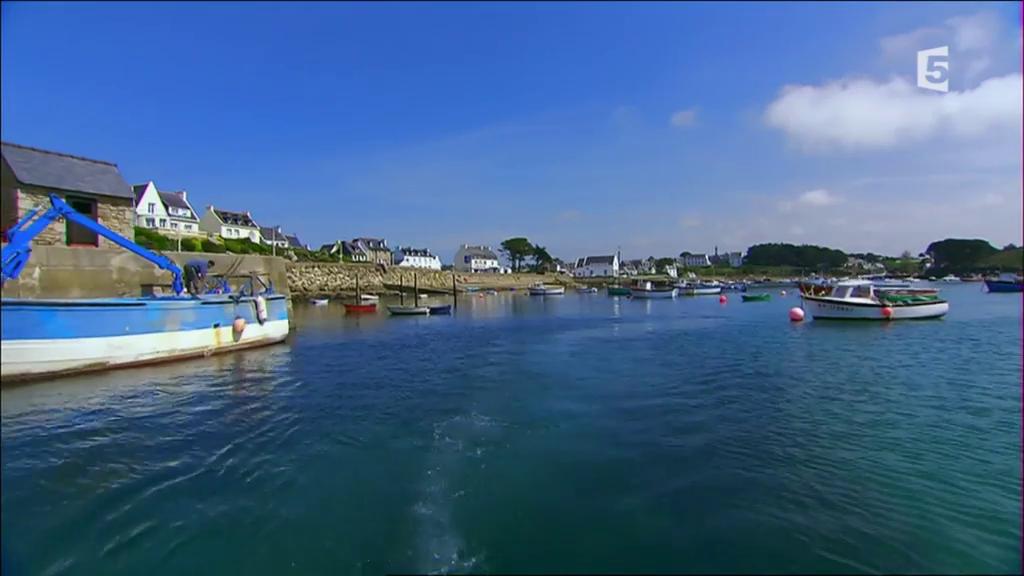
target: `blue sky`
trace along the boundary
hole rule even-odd
[[[391,243],[428,247],[448,262],[461,242],[496,245],[509,236],[524,235],[565,259],[622,249],[624,257],[676,255],[681,251],[742,250],[754,242],[822,243],[851,251],[918,252],[933,240],[953,236],[984,237],[998,245],[1021,240],[1021,48],[1019,3],[512,3],[505,4],[161,3],[2,3],[2,139],[115,162],[131,183],[153,180],[163,189],[186,189],[194,205],[251,211],[261,225],[279,224],[311,244],[358,236],[384,236]],[[937,94],[915,88],[916,50],[950,44],[950,94]]]

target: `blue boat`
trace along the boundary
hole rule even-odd
[[[31,211],[9,231],[10,244],[2,250],[2,281],[17,278],[31,255],[31,240],[57,218],[66,218],[89,229],[171,273],[174,295],[131,298],[67,299],[0,299],[0,376],[5,384],[14,381],[159,362],[213,354],[283,341],[289,333],[288,302],[285,296],[274,291],[273,286],[254,275],[234,293],[224,280],[218,293],[200,296],[183,295],[182,271],[173,261],[124,238],[71,208],[55,195],[50,195],[51,208],[37,218],[38,209]]]
[[[1002,274],[998,279],[986,279],[985,283],[988,291],[995,293],[1003,293],[1024,292],[1024,279],[1008,274]]]
[[[429,315],[442,315],[451,314],[452,304],[446,304],[444,305],[439,305],[429,306]]]

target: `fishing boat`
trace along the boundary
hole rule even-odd
[[[441,305],[428,306],[430,315],[444,315],[451,314],[452,308],[452,304],[447,304]]]
[[[360,289],[360,276],[357,272],[355,279],[356,289],[356,303],[344,303],[344,306],[346,313],[375,313],[377,309],[377,303],[374,301],[365,301]]]
[[[592,294],[598,292],[598,288],[594,287],[580,287],[576,289],[577,293],[584,294]]]
[[[218,293],[197,296],[185,295],[182,269],[169,258],[151,251],[123,237],[69,206],[55,194],[49,197],[51,205],[45,212],[35,208],[8,230],[9,244],[2,249],[2,281],[17,279],[31,256],[31,240],[59,217],[75,223],[170,272],[173,295],[119,298],[75,299],[38,299],[4,298],[0,302],[3,320],[0,324],[0,376],[5,384],[16,381],[170,361],[277,343],[285,340],[289,333],[288,304],[286,296],[275,291],[272,283],[254,274],[246,275],[247,281],[234,292],[224,278]]]
[[[612,285],[607,287],[607,292],[609,296],[630,296],[631,292],[630,288],[616,285]]]
[[[747,302],[770,301],[770,293],[766,293],[748,294],[745,293],[740,295],[743,302]]]
[[[976,274],[970,275],[962,277],[961,280],[963,282],[981,282],[985,279],[982,276]]]
[[[1012,274],[1001,274],[998,278],[992,279],[985,279],[985,284],[989,293],[1005,293],[1020,292],[1024,291],[1024,280],[1020,276],[1016,276]]]
[[[565,292],[565,287],[561,286],[547,285],[541,282],[542,283],[536,283],[529,286],[529,294],[533,296],[542,296],[563,295]]]
[[[311,304],[312,304],[316,306],[320,306],[327,305],[329,302],[329,298],[314,298],[310,300]]]
[[[379,296],[374,294],[360,294],[358,299],[362,302],[379,302]]]
[[[959,282],[960,278],[952,274],[943,277],[938,280],[938,281],[943,282]]]
[[[897,295],[886,291],[876,292],[871,282],[866,280],[854,280],[837,283],[828,296],[818,296],[802,292],[803,307],[816,319],[892,320],[937,318],[945,315],[949,309],[949,303],[939,298],[937,294]]]
[[[658,299],[668,299],[676,297],[677,293],[676,287],[669,285],[657,285],[649,281],[638,281],[635,285],[630,288],[630,293],[633,298]]]
[[[876,289],[895,288],[910,288],[910,283],[911,282],[888,278],[883,278],[879,279],[871,279],[872,282]]]

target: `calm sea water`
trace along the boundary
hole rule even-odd
[[[1021,565],[1021,297],[983,293],[977,284],[943,285],[952,310],[945,320],[886,324],[787,322],[786,311],[799,301],[792,295],[765,303],[718,302],[715,297],[640,302],[594,294],[532,299],[524,294],[463,298],[455,317],[345,317],[339,306],[296,306],[297,331],[286,345],[196,361],[35,384],[2,391],[2,538],[4,574],[380,574],[388,572],[1019,572]]]

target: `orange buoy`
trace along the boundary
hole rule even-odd
[[[887,319],[891,319],[893,315],[894,311],[892,307],[887,306],[883,308],[882,307],[881,313],[883,317]]]
[[[246,320],[239,316],[234,319],[232,326],[234,333],[239,334],[243,332],[246,326]]]
[[[804,320],[805,315],[804,310],[798,307],[790,308],[789,315],[789,319],[794,322],[799,322]]]

